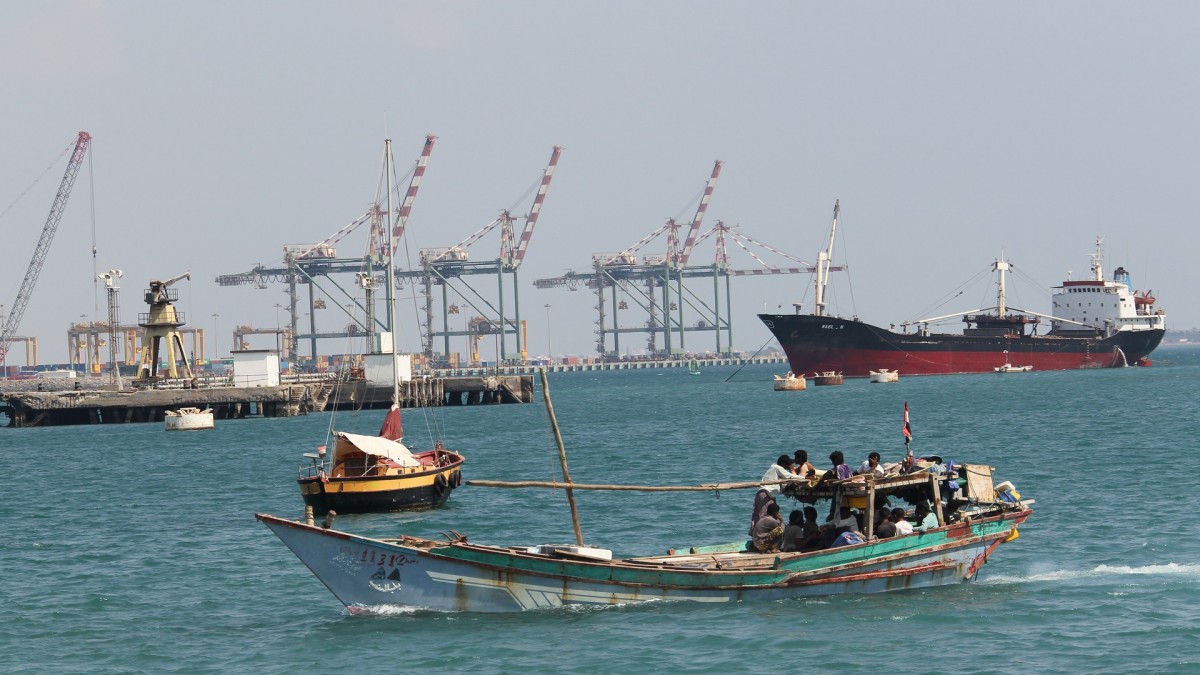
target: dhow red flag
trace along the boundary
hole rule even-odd
[[[912,439],[912,434],[909,419],[909,407],[906,401],[904,405],[903,430],[906,445],[910,443]]]

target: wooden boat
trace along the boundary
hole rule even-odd
[[[182,407],[177,410],[167,410],[164,415],[165,427],[166,431],[179,430],[202,430],[214,428],[214,417],[212,409],[201,410],[195,407]]]
[[[338,513],[358,513],[429,509],[441,506],[461,482],[461,468],[466,459],[459,453],[446,450],[439,441],[432,450],[414,453],[402,443],[399,434],[388,430],[390,426],[399,431],[400,409],[394,406],[389,412],[379,436],[369,436],[335,431],[334,451],[328,456],[323,445],[316,453],[305,453],[311,464],[300,466],[298,482],[303,501],[319,516],[331,511]]]
[[[1017,539],[1017,527],[1031,515],[1032,500],[1022,500],[1013,488],[1001,492],[994,487],[991,466],[966,465],[963,499],[942,504],[939,485],[948,477],[926,470],[873,480],[861,477],[812,485],[802,482],[785,486],[784,493],[807,502],[830,500],[836,505],[860,506],[869,514],[888,497],[891,503],[928,499],[935,507],[939,526],[923,532],[883,539],[874,538],[869,517],[866,521],[864,542],[809,552],[750,552],[745,542],[669,551],[665,554],[613,560],[609,549],[584,544],[575,507],[573,489],[711,490],[759,487],[757,483],[665,488],[584,485],[571,482],[556,425],[564,482],[502,484],[497,481],[470,481],[475,486],[565,488],[575,525],[577,543],[502,546],[473,543],[454,531],[437,540],[405,535],[395,538],[372,538],[317,525],[313,520],[295,521],[261,513],[256,515],[320,580],[354,614],[395,606],[443,611],[505,612],[575,605],[616,605],[666,600],[723,603],[921,588],[971,581],[1000,544]]]
[[[1008,373],[1029,372],[1033,370],[1033,365],[1023,365],[1015,366],[1009,363],[1006,363],[1002,365],[995,367],[994,371],[998,373]]]
[[[793,372],[788,371],[785,376],[775,375],[773,386],[775,391],[801,391],[807,389],[807,381],[805,377],[796,377]]]
[[[886,369],[881,369],[877,371],[873,370],[869,371],[870,383],[891,383],[898,382],[899,378],[899,374],[898,371]]]
[[[431,509],[442,505],[461,481],[461,468],[466,460],[462,454],[444,449],[441,440],[435,441],[433,449],[415,453],[402,443],[402,423],[399,405],[399,376],[395,340],[389,338],[392,366],[393,403],[377,437],[334,431],[333,453],[325,453],[326,446],[321,446],[316,453],[304,453],[310,463],[300,466],[297,480],[304,503],[314,514],[339,513],[357,513]],[[394,266],[390,252],[395,250],[391,238],[394,229],[391,222],[392,207],[390,201],[393,190],[389,189],[386,268],[387,288],[395,288]],[[391,185],[391,146],[389,140],[386,145],[385,165],[389,175],[386,184]],[[395,316],[394,297],[390,296],[392,304],[390,316]],[[431,148],[427,139],[426,152]],[[418,181],[419,171],[412,180]]]
[[[839,385],[844,384],[844,379],[841,372],[829,371],[824,371],[813,374],[814,385],[818,386]]]

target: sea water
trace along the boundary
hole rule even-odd
[[[861,380],[799,392],[774,392],[771,366],[705,368],[699,378],[680,369],[551,374],[550,386],[574,481],[584,483],[682,485],[757,480],[779,454],[805,448],[819,468],[836,448],[855,466],[875,449],[889,462],[903,457],[902,410],[908,401],[916,454],[990,465],[1036,505],[1018,540],[1000,547],[974,583],[893,593],[718,605],[666,603],[491,615],[400,610],[352,616],[266,528],[253,519],[256,511],[300,518],[303,506],[294,479],[303,454],[326,442],[328,427],[369,434],[378,432],[383,411],[218,422],[213,431],[166,433],[159,424],[0,429],[6,488],[0,504],[0,672],[545,672],[715,672],[836,671],[1069,673],[1194,672],[1200,670],[1200,548],[1197,452],[1200,349],[1163,348],[1150,368],[918,377],[880,385]],[[753,490],[721,492],[576,492],[584,540],[622,555],[659,554],[671,547],[739,541],[748,529]],[[410,534],[437,538],[453,529],[478,542],[507,545],[575,542],[568,503],[563,490],[463,487],[435,512],[339,516],[338,528],[378,536]],[[545,481],[560,474],[556,446],[540,396],[535,404],[405,411],[406,441],[422,449],[438,437],[467,455],[466,478]]]

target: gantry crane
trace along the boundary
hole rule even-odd
[[[91,134],[82,130],[78,135],[71,157],[31,260],[12,307],[0,332],[0,363],[4,362],[10,345],[20,324],[52,242],[83,160],[91,141]]]
[[[350,308],[365,309],[356,289],[347,290],[335,280],[335,275],[354,274],[359,288],[372,289],[380,284],[371,269],[384,265],[387,211],[382,205],[384,196],[397,188],[384,178],[384,170],[373,202],[363,214],[316,244],[284,246],[283,267],[270,267],[260,264],[246,272],[215,277],[220,286],[251,285],[264,290],[270,282],[287,283],[288,335],[296,338],[287,340],[287,356],[294,364],[297,359],[297,342],[306,339],[310,341],[311,353],[315,360],[318,339],[354,337],[350,332],[318,333],[316,327],[316,310],[320,301],[315,298],[315,288],[330,297],[343,297]],[[410,181],[393,226],[393,240],[397,243],[404,232],[437,137],[429,133],[425,138],[424,146],[412,172]],[[371,223],[366,255],[360,258],[338,258],[335,244],[366,222]],[[346,313],[352,323],[362,330],[370,345],[372,336],[378,329],[394,330],[376,318],[373,306],[360,313],[337,303],[331,303]],[[299,287],[302,283],[309,286],[308,306],[309,332],[304,334],[299,331]],[[390,306],[393,290],[388,290],[386,295]],[[373,303],[373,296],[369,292],[367,305]]]
[[[683,244],[679,245],[678,226],[673,219],[634,245],[617,253],[597,253],[592,256],[592,270],[584,272],[571,271],[559,277],[537,280],[534,286],[541,288],[594,289],[597,294],[597,353],[603,358],[620,358],[620,336],[625,333],[646,333],[648,350],[652,355],[663,356],[684,352],[684,334],[693,331],[714,331],[716,339],[715,351],[722,354],[729,353],[732,345],[732,324],[730,279],[734,277],[821,272],[820,277],[827,279],[828,272],[844,270],[844,266],[832,266],[827,253],[814,265],[754,239],[719,221],[704,234],[697,234],[722,165],[719,160],[715,165]],[[731,240],[759,265],[748,269],[731,269],[726,238]],[[691,257],[696,245],[710,238],[715,239],[715,253],[711,264],[691,265]],[[648,318],[642,326],[621,327],[618,314],[630,308],[630,302],[644,310]],[[636,252],[665,232],[669,235],[665,255],[646,255],[639,261]],[[712,278],[711,304],[687,287],[684,279]],[[752,250],[751,245],[793,261],[796,265],[782,266],[770,264]],[[702,317],[692,325],[686,325],[684,315],[685,305]],[[657,349],[656,336],[659,332],[664,335],[664,350]],[[723,276],[725,280],[723,315],[720,280]],[[678,347],[672,348],[672,334],[678,331]],[[607,350],[609,334],[612,338],[613,350]],[[840,206],[835,204],[834,228]],[[611,304],[611,327],[606,325]],[[674,296],[670,294],[671,281],[675,287]],[[661,302],[655,291],[662,288]]]
[[[723,165],[722,160],[716,160],[682,243],[679,236],[680,224],[673,218],[635,244],[617,253],[597,253],[592,255],[592,272],[583,274],[571,272],[559,278],[536,280],[537,288],[573,287],[581,277],[588,286],[597,290],[598,327],[597,351],[607,356],[606,335],[612,332],[615,348],[614,353],[619,353],[619,333],[624,332],[644,332],[648,334],[647,346],[652,353],[658,354],[657,335],[663,333],[666,355],[672,352],[672,333],[679,330],[679,351],[683,350],[683,335],[689,329],[683,326],[683,302],[671,302],[671,282],[675,280],[677,299],[682,300],[682,280]],[[648,318],[643,328],[618,328],[617,311],[623,308],[616,298],[617,289],[623,290],[646,311]],[[665,232],[667,236],[666,252],[660,255],[646,255],[639,262],[637,254],[643,247],[660,237]],[[612,289],[613,329],[605,327],[607,313],[605,289]],[[669,313],[673,310],[679,313],[674,321]],[[662,294],[660,307],[658,293],[661,287]]]
[[[419,250],[420,269],[397,272],[397,277],[421,285],[424,299],[423,348],[426,358],[433,361],[435,339],[442,336],[444,354],[449,355],[451,336],[478,336],[468,325],[467,330],[451,330],[448,324],[449,315],[457,312],[458,307],[450,303],[451,293],[455,294],[478,314],[487,316],[486,321],[495,327],[495,334],[499,341],[500,360],[523,359],[527,351],[520,329],[521,323],[517,273],[525,256],[563,149],[555,145],[529,212],[523,216],[515,216],[507,209],[489,223],[454,246]],[[471,262],[467,248],[498,227],[500,228],[500,250],[498,258]],[[464,277],[481,274],[497,276],[498,297],[495,304],[469,284]],[[437,331],[434,326],[434,286],[443,288],[441,315],[443,330]],[[514,316],[510,319],[506,314],[504,275],[512,276]],[[516,335],[516,351],[512,355],[507,351],[505,340],[508,334]],[[513,224],[522,217],[526,222],[518,239]]]

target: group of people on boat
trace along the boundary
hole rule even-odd
[[[899,463],[883,463],[879,452],[871,452],[855,471],[846,463],[843,451],[833,451],[830,455],[831,469],[818,471],[808,460],[807,452],[801,448],[792,455],[782,454],[767,470],[755,496],[747,549],[763,552],[806,552],[866,542],[864,534],[865,518],[872,518],[872,539],[882,539],[931,530],[941,525],[929,503],[917,503],[911,518],[904,508],[889,508],[884,504],[871,515],[835,501],[825,519],[820,521],[817,509],[813,505],[791,511],[785,524],[776,497],[785,491],[785,487],[806,486],[811,488],[830,487],[836,484],[864,480],[868,476],[882,478],[925,470],[939,476],[947,473],[941,458],[934,456],[918,461],[910,455]],[[945,483],[952,496],[959,486],[951,477]]]

